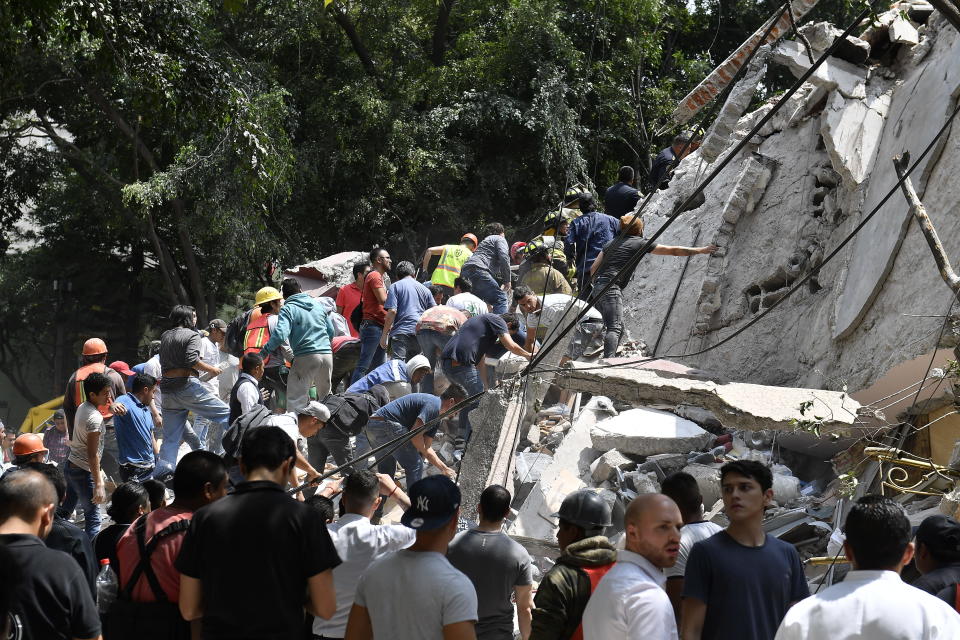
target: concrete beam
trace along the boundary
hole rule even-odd
[[[801,428],[794,422],[821,419],[820,430],[822,434],[833,433],[848,435],[860,432],[860,425],[855,425],[861,405],[844,393],[823,390],[780,387],[731,382],[723,384],[691,378],[665,377],[652,370],[621,367],[591,369],[589,365],[573,363],[573,367],[562,373],[558,383],[566,389],[614,398],[636,405],[669,405],[692,404],[713,412],[726,427],[737,429],[795,431]],[[801,414],[801,409],[807,402],[812,404]]]

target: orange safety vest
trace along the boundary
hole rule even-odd
[[[578,567],[586,573],[590,581],[590,593],[592,594],[596,589],[600,581],[613,567],[616,563],[593,567]],[[570,640],[583,640],[583,630],[582,621],[572,636]]]
[[[75,372],[75,389],[74,402],[76,408],[88,399],[83,383],[90,374],[95,373],[106,374],[107,366],[103,363],[91,363],[82,367]],[[104,420],[108,420],[112,418],[113,414],[109,407],[113,399],[112,384],[111,382],[111,392],[108,398],[108,403],[97,407]]]
[[[251,315],[251,320],[247,326],[244,339],[244,354],[251,353],[259,353],[263,346],[269,341],[270,337],[269,320],[271,314],[263,314],[258,307]],[[269,361],[269,354],[264,360],[265,366]]]

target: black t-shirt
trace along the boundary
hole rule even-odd
[[[78,638],[96,638],[101,632],[101,624],[95,603],[82,572],[74,560],[62,552],[47,548],[41,539],[33,535],[17,534],[2,534],[0,538],[0,544],[5,544],[20,568],[22,582],[17,588],[15,610],[23,625],[25,638],[51,640]]]
[[[471,318],[462,325],[458,333],[447,344],[441,354],[441,359],[451,359],[463,364],[471,364],[476,365],[499,339],[501,335],[509,333],[509,328],[504,320],[498,314],[486,313]]]
[[[119,576],[120,572],[119,564],[116,553],[117,544],[124,533],[128,528],[130,524],[114,524],[101,530],[94,539],[94,549],[97,565],[104,558],[109,559],[111,566],[115,573]]]
[[[649,176],[649,184],[652,190],[654,190],[668,186],[671,177],[668,173],[668,170],[676,158],[676,156],[671,147],[667,147],[658,154],[653,162]]]
[[[939,568],[922,575],[910,584],[915,587],[933,595],[936,595],[947,587],[960,583],[960,563],[954,563]]]
[[[309,578],[339,565],[340,561],[320,514],[287,495],[279,485],[266,481],[240,483],[234,493],[196,511],[186,534],[175,566],[182,574],[202,581],[203,637],[207,640],[232,639],[284,640],[299,638],[302,631],[307,584]]]
[[[642,236],[621,236],[616,238],[603,247],[603,261],[597,272],[594,284],[595,289],[602,287],[624,267],[632,256],[636,254],[647,242]],[[626,287],[632,277],[637,265],[632,267],[619,275],[617,282],[622,288]],[[659,245],[652,243],[649,250],[654,249]]]
[[[96,593],[95,586],[95,581],[98,570],[98,564],[96,560],[92,543],[84,531],[75,525],[57,515],[50,532],[44,542],[48,548],[65,552],[73,558],[81,569],[89,586],[91,596],[95,598]]]
[[[619,218],[633,211],[640,198],[639,193],[637,189],[623,182],[619,182],[608,188],[605,194],[604,207],[606,214]]]

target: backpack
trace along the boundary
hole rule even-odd
[[[127,584],[118,592],[118,596],[105,619],[106,637],[115,639],[132,638],[139,640],[187,640],[191,637],[190,626],[180,615],[178,603],[169,601],[159,582],[150,562],[152,553],[163,538],[188,529],[191,520],[180,520],[169,525],[155,534],[147,544],[145,540],[146,516],[142,516],[133,526],[140,554],[140,560]],[[141,577],[146,577],[156,602],[134,602],[132,598],[133,590]]]
[[[366,277],[365,275],[363,285],[361,288],[361,295],[359,303],[354,308],[352,311],[349,319],[352,326],[359,332],[363,317],[363,290],[365,287]]]
[[[247,431],[261,426],[264,421],[272,415],[270,410],[262,404],[258,404],[248,412],[241,415],[224,431],[222,438],[222,446],[224,450],[224,457],[226,461],[235,460],[239,457],[240,445]]]
[[[330,410],[331,416],[326,424],[335,428],[347,436],[355,436],[361,433],[365,427],[371,415],[381,408],[381,403],[377,398],[368,393],[359,393],[343,392],[345,393],[328,395],[321,401]]]
[[[246,330],[252,313],[252,309],[235,317],[227,326],[225,333],[225,345],[229,353],[236,357],[241,358],[244,353],[244,343]]]

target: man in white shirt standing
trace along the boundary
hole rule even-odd
[[[672,499],[679,507],[683,521],[680,546],[676,562],[673,566],[665,569],[667,580],[666,590],[674,609],[679,626],[681,603],[687,559],[695,543],[708,538],[721,531],[723,527],[708,521],[704,521],[703,500],[698,484],[693,476],[685,472],[677,472],[665,478],[661,486],[661,492]]]
[[[677,640],[678,633],[673,610],[665,590],[666,578],[661,569],[675,565],[679,549],[682,521],[679,509],[670,498],[661,494],[644,494],[634,499],[629,505],[625,516],[626,534],[625,550],[618,552],[616,564],[600,581],[590,598],[582,619],[584,640],[628,639],[633,640]]]
[[[372,562],[384,554],[411,546],[416,537],[416,531],[403,525],[374,525],[369,521],[381,501],[380,495],[390,495],[398,501],[404,509],[410,506],[407,496],[388,475],[378,475],[368,470],[361,470],[346,477],[343,483],[341,499],[345,512],[337,522],[328,525],[328,530],[342,563],[335,568],[333,576],[337,602],[336,611],[330,619],[315,618],[313,625],[314,638],[325,640],[341,639],[345,637],[347,623],[360,579]]]
[[[844,551],[853,567],[844,580],[794,605],[786,614],[775,636],[776,640],[812,639],[850,640],[864,638],[872,640],[941,640],[960,638],[960,616],[948,605],[934,596],[902,582],[899,573],[913,558],[914,548],[911,538],[911,525],[901,506],[883,496],[869,495],[860,499],[851,509],[846,521]]]

